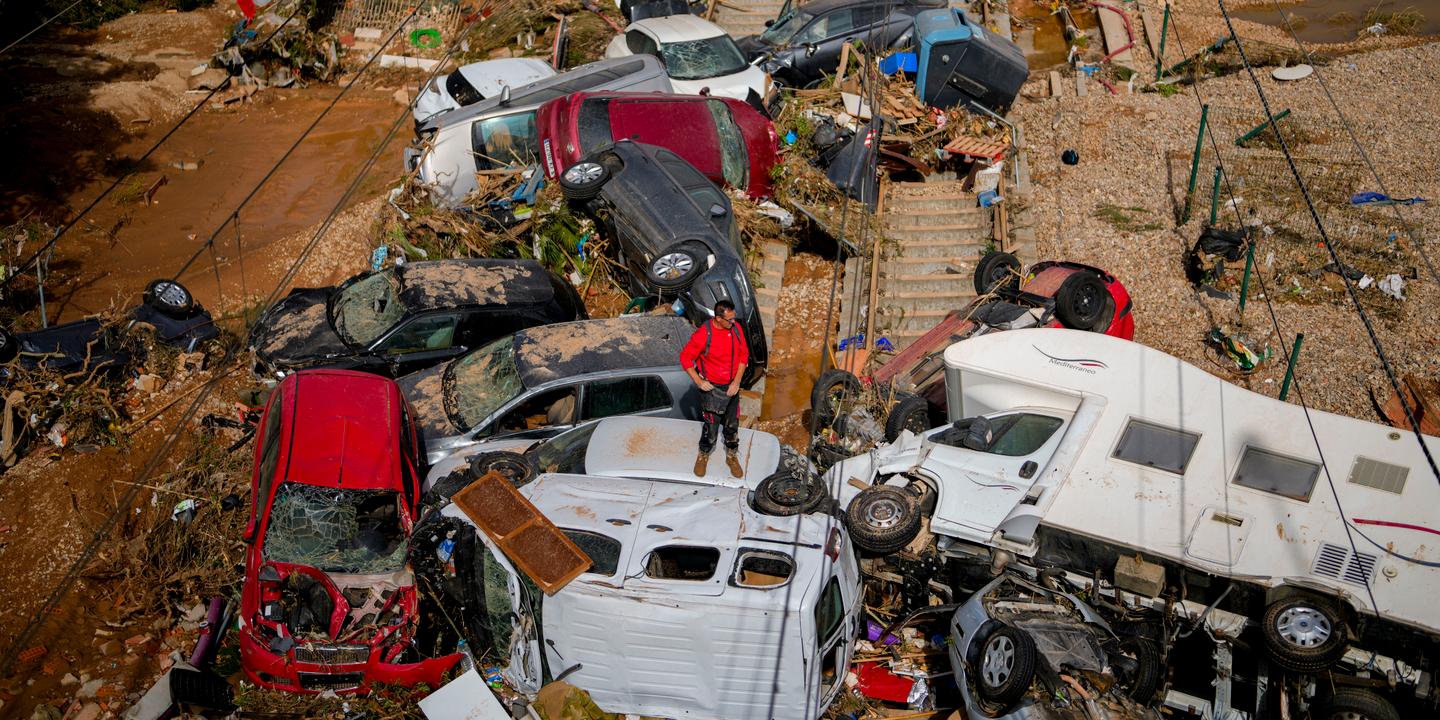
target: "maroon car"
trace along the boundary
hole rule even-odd
[[[744,101],[718,97],[648,93],[600,93],[578,92],[547,102],[538,109],[537,123],[545,174],[550,180],[581,159],[617,140],[627,139],[670,149],[715,183],[739,188],[752,197],[765,197],[771,194],[770,172],[777,159],[778,137],[771,121]]]

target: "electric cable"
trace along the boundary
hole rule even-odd
[[[3,48],[0,48],[0,55],[2,55],[18,44],[45,27],[55,20],[64,15],[79,4],[82,0],[75,0],[71,4],[54,15],[43,21],[37,26],[18,38],[12,41]]]

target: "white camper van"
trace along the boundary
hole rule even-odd
[[[838,463],[828,475],[860,549],[889,553],[913,539],[925,509],[947,555],[1002,566],[1011,559],[1088,575],[1099,567],[1121,591],[1218,607],[1256,624],[1271,662],[1294,673],[1315,674],[1341,661],[1350,645],[1396,658],[1380,670],[1398,688],[1390,697],[1431,695],[1428,673],[1440,632],[1440,484],[1413,433],[1281,402],[1237,387],[1158,350],[1094,333],[1048,329],[991,334],[956,343],[945,351],[946,390],[951,424]],[[1440,439],[1425,438],[1432,456],[1440,456]]]

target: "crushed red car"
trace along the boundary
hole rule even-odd
[[[943,320],[864,379],[875,386],[895,390],[884,425],[886,440],[894,440],[904,428],[918,433],[945,422],[946,399],[943,378],[943,350],[955,342],[990,332],[1033,327],[1067,328],[1091,331],[1131,340],[1134,334],[1131,297],[1122,283],[1111,274],[1091,266],[1065,261],[1044,261],[1033,264],[1022,274],[1020,261],[1011,253],[993,252],[982,257],[975,270],[974,284],[978,297],[964,308],[950,312]],[[863,382],[846,370],[832,369],[821,374],[812,391],[812,409],[823,424],[829,424],[844,411],[843,397],[856,395]]]
[[[272,392],[258,435],[252,483],[253,510],[244,536],[249,546],[242,594],[240,644],[242,665],[248,680],[264,688],[305,693],[365,691],[372,683],[437,686],[462,655],[422,658],[414,641],[419,617],[413,574],[406,564],[409,535],[417,518],[425,467],[411,412],[393,381],[370,374],[338,370],[303,370],[286,377]]]
[[[716,184],[733,186],[758,199],[772,194],[770,173],[777,160],[778,137],[771,121],[744,101],[723,97],[642,93],[602,93],[578,92],[546,102],[537,112],[537,126],[545,175],[551,181],[576,162],[611,143],[625,139],[662,147],[676,153]]]

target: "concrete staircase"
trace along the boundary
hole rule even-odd
[[[751,255],[749,264],[753,279],[757,281],[754,290],[765,333],[767,344],[773,357],[774,350],[773,341],[781,288],[790,251],[789,244],[776,241],[766,241],[760,245],[759,252]],[[749,425],[760,418],[765,390],[766,380],[762,378],[753,388],[741,392],[740,412],[742,423]]]
[[[875,326],[877,337],[886,337],[899,351],[930,329],[952,310],[962,308],[974,298],[973,273],[977,261],[991,239],[991,211],[979,208],[973,194],[960,191],[958,183],[891,183],[883,210],[887,242],[882,245]],[[861,257],[847,260],[844,299],[859,298],[862,305],[869,303],[869,276],[861,277]],[[866,325],[863,313],[855,327],[848,327],[852,313],[841,313],[841,338],[863,333]]]
[[[735,38],[758,34],[765,29],[765,21],[776,18],[784,4],[784,0],[724,0],[724,4],[719,5],[714,15],[713,20]]]

